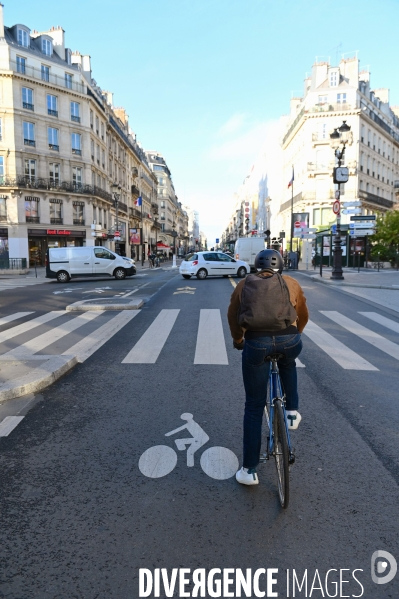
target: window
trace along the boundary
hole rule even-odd
[[[50,204],[50,223],[53,224],[63,224],[62,209],[62,200],[56,199],[51,199],[49,200]]]
[[[47,94],[47,111],[50,116],[53,116],[58,117],[58,104],[57,97],[53,95]]]
[[[44,81],[49,82],[49,79],[50,71],[49,67],[45,65],[41,65],[41,79]]]
[[[2,156],[0,156],[0,184],[4,184],[4,157]]]
[[[154,171],[161,171],[165,172],[165,170],[163,166],[155,165],[153,167]]]
[[[0,222],[7,222],[7,207],[6,203],[7,201],[7,197],[5,196],[0,196]]]
[[[99,120],[98,116],[95,117],[96,133],[99,134]]]
[[[29,122],[28,122],[23,121],[23,126],[24,144],[30,146],[35,146],[35,135],[34,124]]]
[[[75,201],[77,202],[73,202],[73,224],[76,225],[83,225],[85,224],[84,215],[84,202],[79,202]]]
[[[318,98],[318,104],[323,104],[327,103],[327,95],[319,95]]]
[[[22,29],[18,29],[17,32],[17,40],[18,44],[25,47],[29,47],[29,36],[28,32]]]
[[[33,90],[29,88],[23,87],[22,88],[22,104],[24,109],[34,110],[33,97]]]
[[[336,71],[331,71],[330,74],[330,86],[333,87],[337,86],[338,84],[338,72]]]
[[[73,166],[72,171],[73,184],[75,188],[80,188],[82,184],[82,168],[78,167],[74,167]]]
[[[36,160],[32,159],[25,159],[24,164],[24,170],[25,178],[26,178],[30,181],[35,180],[36,172]]]
[[[16,58],[17,73],[25,74],[26,72],[26,59],[22,57],[18,56]]]
[[[91,149],[91,157],[94,162],[95,155],[94,146],[94,142],[92,139],[90,143]]]
[[[113,260],[115,259],[115,256],[105,248],[101,248],[101,249],[98,248],[94,250],[94,251],[96,258],[102,259]]]
[[[72,154],[81,155],[82,155],[81,146],[81,135],[76,133],[71,133],[71,138]]]
[[[25,217],[27,223],[39,223],[40,221],[38,211],[39,198],[29,197],[25,197]]]
[[[102,155],[102,160],[101,158],[102,163],[102,167],[105,168],[105,152],[103,149],[101,153]]]
[[[65,87],[69,89],[72,89],[72,80],[73,78],[71,74],[65,73]]]
[[[50,183],[54,185],[58,185],[60,182],[60,165],[57,163],[50,163],[49,166],[49,173]]]
[[[51,127],[48,127],[48,139],[49,149],[56,151],[60,151],[59,150],[58,131],[59,130]]]
[[[165,201],[161,201],[160,206],[162,209],[165,209]]]
[[[346,103],[346,93],[340,93],[338,94],[337,95],[337,103]]]
[[[165,220],[165,214],[166,213],[162,212],[160,214],[160,220],[163,221]]]
[[[50,56],[52,55],[52,44],[50,40],[46,39],[42,39],[42,52],[47,55]]]
[[[72,102],[70,103],[71,113],[71,119],[72,121],[80,123],[80,104],[76,102]]]
[[[105,137],[104,137],[105,135],[105,131],[104,124],[105,123],[101,122],[101,137],[104,141]]]
[[[100,162],[100,147],[98,144],[96,147],[96,157],[97,163],[99,166]]]
[[[90,126],[93,130],[93,112],[94,111],[90,110]]]

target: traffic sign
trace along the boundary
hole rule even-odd
[[[301,227],[302,234],[303,233],[312,233],[317,231],[317,228]]]
[[[335,235],[337,231],[337,225],[335,224],[331,226],[331,233]]]
[[[316,237],[316,235],[312,234],[302,234],[301,237],[303,239],[315,239]]]
[[[338,215],[340,211],[340,203],[337,199],[333,204],[333,210],[334,214]]]
[[[359,222],[357,222],[355,223],[352,222],[348,224],[350,229],[355,228],[371,228],[375,227],[375,223]]]
[[[219,243],[219,238],[216,238],[216,239],[215,243]]]
[[[345,214],[353,215],[361,213],[361,209],[359,208],[350,208],[352,209],[347,208],[349,209],[344,209],[342,210],[342,214],[347,215]]]
[[[350,202],[344,202],[342,203],[344,207],[359,206],[361,205],[361,201],[352,201]]]
[[[114,237],[119,238],[120,238],[121,235],[119,231],[115,231],[114,233]]]
[[[294,226],[296,228],[300,228],[301,226],[301,222],[299,221],[295,221]]]
[[[376,216],[374,215],[370,215],[366,216],[351,216],[350,220],[353,221],[374,221],[376,220]]]
[[[351,229],[349,232],[351,236],[355,236],[359,237],[369,235],[373,235],[375,234],[375,230],[371,229]]]

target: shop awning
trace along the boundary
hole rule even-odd
[[[166,245],[162,242],[157,242],[157,247],[160,248],[165,248],[170,249],[170,246],[168,245]]]

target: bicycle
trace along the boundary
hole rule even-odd
[[[285,395],[283,392],[277,363],[279,359],[283,358],[284,354],[272,354],[265,359],[271,362],[267,399],[265,409],[265,415],[268,427],[268,431],[266,447],[266,453],[260,455],[260,462],[264,463],[269,460],[272,455],[275,459],[278,481],[278,488],[280,504],[285,510],[288,506],[289,502],[289,467],[295,463],[295,456],[291,444],[285,407]]]

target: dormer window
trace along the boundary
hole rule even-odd
[[[19,28],[17,31],[17,41],[19,45],[25,47],[29,47],[29,35],[27,31]]]
[[[42,51],[45,55],[50,56],[52,55],[52,44],[50,40],[44,38],[41,43]]]
[[[330,86],[333,87],[337,86],[339,82],[339,75],[338,71],[334,70],[335,71],[330,71]]]

